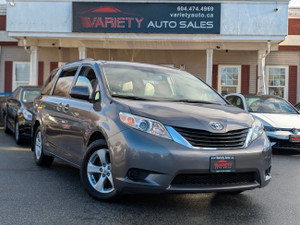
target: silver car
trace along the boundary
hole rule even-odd
[[[271,142],[273,149],[287,149],[300,150],[300,116],[298,111],[288,102],[280,97],[267,95],[261,95],[249,94],[245,95],[239,94],[230,94],[225,96],[226,100],[227,100],[234,105],[250,113],[256,119],[260,120],[264,126],[264,130],[269,138]]]
[[[41,166],[49,166],[55,156],[80,169],[82,183],[92,197],[103,200],[112,200],[125,193],[185,193],[216,192],[239,193],[243,191],[266,186],[271,178],[271,146],[260,122],[253,119],[251,115],[229,104],[216,92],[201,80],[186,72],[171,68],[146,64],[124,62],[96,61],[88,59],[69,63],[54,71],[46,82],[41,93],[34,103],[32,148],[36,163]]]

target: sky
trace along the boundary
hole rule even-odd
[[[300,7],[300,0],[291,0],[289,6],[290,7]]]

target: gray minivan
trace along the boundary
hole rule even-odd
[[[239,193],[243,191],[266,186],[271,178],[271,148],[270,143],[264,132],[261,122],[253,119],[251,115],[229,104],[214,90],[198,78],[186,72],[171,68],[141,63],[105,61],[95,61],[90,58],[69,63],[52,72],[45,84],[40,96],[35,100],[33,118],[33,135],[32,148],[36,163],[41,166],[50,166],[55,156],[80,169],[81,180],[88,193],[94,198],[104,200],[112,200],[124,193],[185,193],[216,192]]]

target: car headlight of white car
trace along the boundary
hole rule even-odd
[[[255,120],[252,125],[252,126],[249,130],[249,131],[246,141],[246,147],[250,145],[250,144],[264,133],[264,129],[263,125],[259,120]]]

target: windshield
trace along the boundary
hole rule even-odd
[[[260,113],[270,113],[289,114],[297,114],[296,110],[289,104],[284,100],[270,97],[246,97],[246,104],[249,112]]]
[[[175,101],[198,102],[225,104],[227,103],[212,89],[203,82],[194,76],[186,72],[174,69],[149,65],[140,64],[111,63],[103,65],[103,70],[110,94],[116,97],[122,97],[140,100],[152,100]]]
[[[29,90],[24,90],[22,98],[22,102],[26,103],[30,102],[29,103],[33,102],[36,97],[40,94],[40,89],[30,89],[32,90],[27,89]]]

